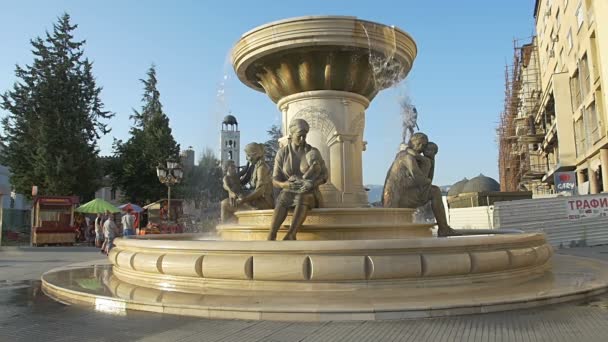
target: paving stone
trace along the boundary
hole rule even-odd
[[[48,269],[82,261],[100,259],[95,250],[85,249],[74,251],[60,249],[37,252],[15,250],[9,251],[0,250],[0,275],[0,341],[142,341],[146,342],[161,341],[216,341],[220,342],[239,341],[289,342],[336,341],[523,341],[606,341],[608,334],[608,294],[601,295],[593,299],[582,302],[561,304],[526,310],[440,318],[386,321],[334,322],[317,323],[225,320],[214,320],[131,311],[123,315],[113,315],[75,306],[65,306],[46,297],[40,290],[39,276]],[[608,260],[608,245],[599,247],[562,250],[556,252]]]

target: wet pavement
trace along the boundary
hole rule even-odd
[[[584,302],[553,305],[535,309],[486,314],[415,320],[309,323],[202,319],[134,311],[120,312],[114,314],[76,306],[68,306],[51,300],[41,291],[39,278],[25,279],[29,275],[40,274],[45,270],[39,265],[53,264],[57,267],[76,262],[84,263],[99,259],[99,255],[93,251],[66,252],[60,250],[40,252],[6,251],[0,249],[0,341],[604,341],[608,340],[608,293]],[[594,248],[581,248],[557,251],[560,253],[592,257],[608,260],[608,245]]]

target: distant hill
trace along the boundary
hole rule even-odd
[[[368,192],[368,199],[370,203],[372,203],[380,201],[382,194],[383,185],[365,185],[365,187],[370,189]]]

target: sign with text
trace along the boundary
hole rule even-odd
[[[576,173],[573,171],[569,172],[556,172],[554,175],[554,181],[556,193],[565,193],[574,194],[576,187]]]
[[[568,219],[572,220],[608,216],[608,194],[600,194],[594,195],[574,198],[566,201]]]

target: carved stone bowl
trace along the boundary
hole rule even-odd
[[[281,20],[260,26],[244,34],[234,47],[232,53],[232,61],[236,74],[243,83],[256,90],[266,92],[275,103],[283,97],[301,92],[319,90],[335,90],[356,93],[364,96],[371,100],[379,91],[400,81],[406,77],[410,70],[417,53],[416,43],[406,32],[394,27],[346,16],[308,16]]]

